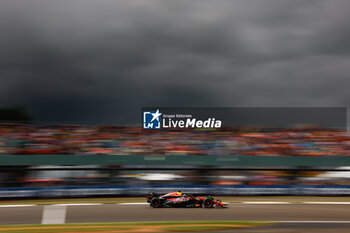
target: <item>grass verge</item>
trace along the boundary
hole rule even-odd
[[[238,228],[240,227],[230,226],[216,226],[209,225],[205,226],[177,226],[161,228],[166,232],[186,232],[203,231],[211,231],[229,229]]]
[[[253,222],[231,221],[211,221],[207,222],[201,221],[171,221],[167,222],[129,222],[107,223],[99,223],[67,224],[29,225],[10,225],[0,226],[0,233],[41,233],[45,232],[52,233],[61,233],[88,232],[94,233],[97,232],[126,232],[130,233],[137,232],[182,232],[201,231],[216,230],[237,228],[246,227],[252,227],[273,224],[269,222]]]

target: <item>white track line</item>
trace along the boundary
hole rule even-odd
[[[292,204],[292,202],[241,202],[239,203],[235,203],[238,204]],[[232,204],[234,203],[229,203]]]
[[[144,202],[146,203],[115,203],[118,205],[149,205],[151,204]]]
[[[64,224],[66,219],[66,211],[67,207],[65,206],[56,206],[52,205],[50,206],[44,206],[41,224]]]
[[[277,202],[261,201],[262,202],[256,201],[248,201],[246,202],[224,202],[225,204],[234,205],[246,205],[244,204],[252,205],[256,204],[257,205],[282,205],[286,204],[293,205],[350,205],[350,202],[319,202],[311,201],[289,202],[281,202],[275,201]],[[34,204],[12,205],[0,205],[0,208],[4,208],[9,207],[9,208],[16,207],[21,207],[48,206],[67,206],[65,207],[74,206],[89,206],[110,205],[149,205],[149,203],[143,202],[130,202],[128,203],[77,203],[55,204]]]
[[[350,203],[350,202],[304,202],[302,203],[311,204],[332,204],[345,205],[349,205]]]
[[[103,203],[70,203],[72,204],[66,203],[68,204],[54,204],[51,206],[92,206],[99,205],[103,205]]]
[[[32,207],[37,205],[32,204],[28,204],[26,205],[0,205],[0,207]]]
[[[316,202],[303,201],[299,202],[223,202],[226,204],[264,204],[268,205],[279,204],[293,204],[297,205],[308,204],[314,204],[331,205],[350,205],[350,202]]]

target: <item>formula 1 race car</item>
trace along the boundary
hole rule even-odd
[[[185,194],[180,191],[176,192],[173,192],[160,195],[153,193],[149,193],[147,196],[147,201],[153,208],[168,207],[203,207],[208,208],[219,207],[223,208],[228,206],[218,200],[214,200],[214,198],[210,196],[197,196],[193,195]]]

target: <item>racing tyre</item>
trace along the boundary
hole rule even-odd
[[[151,201],[150,205],[154,208],[159,208],[161,206],[161,202],[159,198],[158,197],[154,197]]]
[[[214,204],[214,203],[213,199],[209,198],[206,198],[203,202],[204,207],[207,208],[212,208]]]

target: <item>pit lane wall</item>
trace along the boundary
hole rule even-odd
[[[297,167],[329,167],[350,166],[350,155],[331,157],[326,156],[320,157],[310,157],[304,156],[300,157],[292,156],[280,156],[276,157],[270,156],[247,156],[227,155],[223,156],[219,155],[214,156],[194,155],[109,155],[63,155],[41,154],[39,155],[0,155],[0,166],[27,166],[50,165],[98,165],[105,166],[110,165],[131,166],[135,165],[140,166],[189,166],[240,167]]]
[[[101,165],[101,167],[111,165],[120,165],[117,169],[129,166],[137,166],[141,171],[143,167],[153,168],[162,167],[180,167],[182,168],[186,166],[195,168],[202,167],[211,167],[220,168],[224,167],[237,168],[246,168],[250,169],[259,168],[294,168],[301,167],[334,169],[343,166],[350,166],[350,156],[332,157],[293,157],[289,156],[281,157],[253,156],[238,156],[234,155],[226,156],[204,156],[198,155],[194,156],[186,155],[167,156],[151,155],[41,155],[0,155],[0,165],[8,169],[12,167],[23,166],[54,165]],[[143,196],[149,192],[158,192],[162,193],[177,190],[198,194],[227,195],[350,195],[350,186],[251,186],[234,186],[220,185],[216,186],[208,185],[200,186],[196,185],[186,186],[169,186],[85,186],[63,187],[10,188],[0,187],[0,199],[25,198],[43,198],[76,197],[113,196]]]
[[[0,188],[0,199],[33,198],[56,198],[89,197],[99,197],[136,196],[146,196],[149,192],[162,193],[171,192],[175,190],[180,190],[187,193],[202,195],[231,196],[240,195],[244,196],[273,195],[318,196],[335,196],[337,195],[350,196],[350,186],[306,186],[302,185],[288,186],[249,186],[239,185],[235,186],[219,185],[173,186],[170,185],[166,186],[86,186],[64,187],[44,187],[22,188]]]

